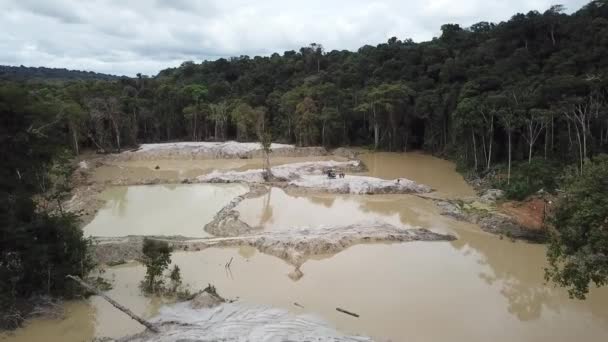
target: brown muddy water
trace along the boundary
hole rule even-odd
[[[181,185],[172,184],[168,185],[136,186],[123,186],[111,187],[102,192],[101,198],[107,202],[98,212],[93,221],[83,228],[86,236],[114,237],[132,235],[179,235],[187,237],[204,237],[209,235],[201,228],[212,219],[216,212],[236,197],[248,191],[248,186],[236,184],[203,184]]]
[[[419,152],[405,153],[397,153],[380,152],[360,154],[359,158],[365,163],[369,170],[368,175],[375,177],[387,179],[403,178],[407,178],[423,184],[429,185],[440,194],[449,197],[466,197],[475,196],[475,192],[466,182],[460,174],[455,171],[455,164],[451,162]]]
[[[409,195],[357,196],[347,195],[317,195],[295,196],[276,188],[262,197],[245,200],[236,208],[247,223],[269,229],[294,229],[305,226],[331,225],[380,220],[404,227],[420,226],[457,235],[458,239],[451,242],[411,242],[399,244],[366,244],[354,246],[337,254],[318,257],[306,261],[301,267],[304,276],[295,282],[288,275],[294,268],[280,259],[260,253],[250,247],[230,248],[212,248],[197,252],[175,252],[172,260],[181,267],[184,280],[194,291],[212,282],[223,296],[249,303],[279,307],[298,313],[310,313],[328,321],[342,331],[373,336],[379,340],[406,341],[608,341],[608,288],[593,289],[586,301],[570,300],[565,291],[544,283],[545,247],[502,239],[481,231],[476,226],[458,222],[440,215],[432,201]],[[95,297],[86,301],[66,303],[65,320],[34,320],[25,327],[2,337],[7,341],[86,341],[99,336],[119,337],[142,330],[138,325],[100,299]],[[452,164],[421,154],[382,154],[363,156],[372,175],[387,178],[405,177],[428,184],[447,196],[470,196],[474,193],[454,170]],[[142,297],[137,286],[144,276],[144,268],[136,263],[106,269],[105,277],[113,280],[114,288],[107,293],[145,318],[153,316],[162,304],[159,299]],[[191,194],[173,198],[161,191],[162,195],[139,194],[123,204],[127,212],[138,202],[159,202],[157,209],[176,201],[182,204],[199,201]],[[336,306],[360,314],[358,319],[337,312]],[[102,224],[96,229],[112,231],[119,222]],[[178,210],[171,210],[165,214],[178,221]],[[138,225],[136,213],[128,226]],[[223,266],[234,257],[229,272]],[[195,189],[192,184],[183,189]]]
[[[101,183],[110,182],[121,179],[127,182],[139,182],[146,179],[154,179],[158,178],[172,182],[176,182],[185,178],[192,178],[209,173],[214,170],[232,170],[243,171],[251,169],[259,169],[263,167],[263,161],[260,157],[250,159],[220,159],[198,160],[143,160],[117,161],[109,162],[95,169],[95,171],[92,176],[93,181]],[[274,166],[307,161],[313,161],[334,160],[345,161],[346,158],[335,156],[314,156],[312,157],[282,157],[272,158],[272,165]]]

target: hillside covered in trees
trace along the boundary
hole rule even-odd
[[[483,21],[465,29],[456,24],[443,24],[441,37],[422,43],[394,38],[376,46],[363,46],[357,51],[326,51],[318,44],[266,57],[243,56],[199,63],[185,61],[180,67],[163,70],[155,77],[124,78],[108,81],[73,81],[59,85],[3,82],[3,90],[14,86],[28,93],[32,104],[59,127],[76,153],[83,146],[111,150],[140,143],[176,140],[255,140],[252,123],[262,116],[270,123],[275,140],[303,145],[366,145],[393,151],[420,149],[453,156],[476,170],[490,169],[496,161],[525,160],[538,156],[579,163],[605,149],[608,143],[608,120],[606,110],[608,74],[608,6],[604,0],[592,2],[570,15],[564,15],[562,6],[554,6],[543,13],[516,14],[509,21],[496,24]]]
[[[0,80],[17,81],[23,81],[40,80],[44,81],[53,80],[61,81],[74,80],[115,80],[119,78],[118,76],[111,75],[89,71],[70,70],[63,68],[30,67],[23,66],[10,66],[0,65]]]

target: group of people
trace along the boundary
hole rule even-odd
[[[327,175],[329,179],[335,179],[336,177],[336,173],[333,169],[329,169],[327,172]],[[345,173],[341,172],[338,175],[339,178],[345,178]]]

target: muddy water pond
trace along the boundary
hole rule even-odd
[[[224,296],[255,305],[269,305],[289,310],[295,313],[310,313],[328,321],[342,331],[368,335],[380,340],[405,341],[522,341],[605,341],[608,331],[607,291],[594,290],[586,302],[569,300],[565,291],[543,285],[541,266],[545,260],[543,247],[509,242],[480,234],[463,233],[459,241],[431,243],[419,242],[400,244],[354,246],[336,255],[310,260],[302,266],[303,278],[294,282],[287,275],[293,268],[283,261],[248,248],[213,248],[197,252],[174,252],[173,261],[181,267],[185,282],[192,288],[201,288],[212,281]],[[85,341],[94,336],[118,337],[140,331],[141,327],[94,296],[89,302],[69,303],[66,308],[67,317],[63,320],[36,320],[6,339],[12,341]],[[158,299],[142,297],[137,287],[145,272],[141,265],[133,263],[106,270],[106,277],[113,279],[114,287],[108,294],[144,317],[152,317],[162,303]],[[335,307],[343,307],[360,315],[355,318],[336,312]],[[223,265],[234,257],[229,272]]]
[[[468,185],[460,174],[455,171],[455,164],[451,162],[419,152],[407,153],[395,153],[379,152],[361,154],[360,159],[365,163],[369,170],[368,175],[386,179],[407,178],[430,186],[442,195],[450,197],[468,197],[476,195],[474,190]]]
[[[209,173],[214,170],[235,170],[242,171],[252,169],[259,169],[263,167],[263,160],[259,158],[253,158],[251,159],[221,159],[199,160],[182,160],[178,159],[156,160],[141,160],[119,161],[109,162],[95,169],[92,178],[95,182],[110,182],[120,179],[129,182],[140,182],[143,180],[162,179],[167,181],[176,182],[185,178],[192,178]],[[312,157],[277,157],[272,159],[272,165],[275,166],[298,162],[313,161],[334,160],[345,161],[346,158],[335,156],[314,156]]]
[[[419,197],[404,195],[363,196],[341,195],[292,195],[274,187],[268,194],[243,201],[236,208],[247,223],[269,230],[325,225],[338,225],[367,221],[382,221],[403,227],[424,227],[457,235],[457,240],[449,242],[414,242],[395,244],[364,244],[354,246],[334,255],[323,255],[307,260],[301,267],[303,277],[295,281],[287,276],[294,268],[281,259],[261,253],[250,247],[230,248],[211,248],[196,252],[175,252],[172,261],[180,266],[185,283],[194,291],[212,282],[224,296],[255,305],[268,305],[300,313],[316,315],[345,332],[372,336],[378,340],[407,341],[606,341],[608,337],[608,288],[593,289],[586,301],[571,300],[565,291],[544,283],[545,247],[502,239],[484,232],[474,225],[465,224],[440,215],[433,202]],[[10,341],[86,341],[99,336],[119,337],[142,330],[139,326],[98,298],[94,297],[86,301],[67,303],[65,319],[59,320],[34,320],[25,327],[1,338]],[[191,213],[204,212],[204,216],[188,218],[189,222],[206,220],[215,201],[226,201],[246,190],[228,187],[211,196],[207,188],[199,198],[190,192],[196,185],[183,185],[186,194],[180,195],[162,187],[139,187],[128,197],[134,187],[126,188],[126,195],[108,194],[107,221],[96,223],[98,231],[89,234],[106,236],[118,226],[140,225],[145,213],[162,211],[175,204],[183,208],[201,202]],[[404,177],[428,184],[446,196],[470,196],[474,194],[450,163],[421,154],[382,154],[363,155],[372,175],[384,178]],[[142,297],[137,286],[146,273],[140,264],[132,263],[107,269],[105,275],[115,285],[108,294],[145,317],[153,317],[163,303],[158,299]],[[188,223],[178,219],[188,213],[180,208],[164,212],[173,229],[188,232],[202,231],[203,221],[184,230]],[[358,319],[337,312],[336,306],[360,314]],[[121,212],[132,218],[126,225],[120,222]],[[231,270],[226,270],[225,263],[232,258]],[[121,208],[116,198],[127,198]],[[133,209],[140,205],[148,208]]]
[[[385,222],[399,227],[410,228],[428,228],[440,233],[452,233],[457,234],[455,227],[462,229],[477,230],[477,227],[458,222],[439,214],[439,210],[432,201],[415,196],[391,195],[345,195],[325,194],[313,195],[309,194],[303,195],[289,194],[279,188],[272,188],[270,192],[259,197],[245,200],[235,208],[240,214],[240,218],[249,225],[267,230],[296,229],[303,227],[343,226],[365,222]]]
[[[187,237],[203,237],[208,236],[202,228],[205,224],[209,222],[218,211],[235,197],[249,191],[247,186],[236,184],[205,184],[177,185],[132,186],[124,186],[110,187],[101,193],[101,198],[106,201],[91,223],[84,227],[85,236],[114,237],[132,235],[159,235],[172,236],[179,235]]]

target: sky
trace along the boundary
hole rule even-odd
[[[400,39],[410,38],[417,42],[429,40],[439,35],[441,24],[454,23],[467,27],[480,21],[500,22],[508,19],[515,13],[536,10],[543,12],[553,4],[560,3],[566,6],[568,13],[579,10],[588,0],[375,0],[310,0],[302,1],[280,0],[6,0],[0,0],[0,65],[42,66],[83,70],[130,76],[140,73],[154,76],[162,69],[178,66],[184,61],[214,60],[222,57],[268,55],[301,48],[314,42],[322,44],[326,50],[355,50],[364,45],[377,45],[394,36]]]

